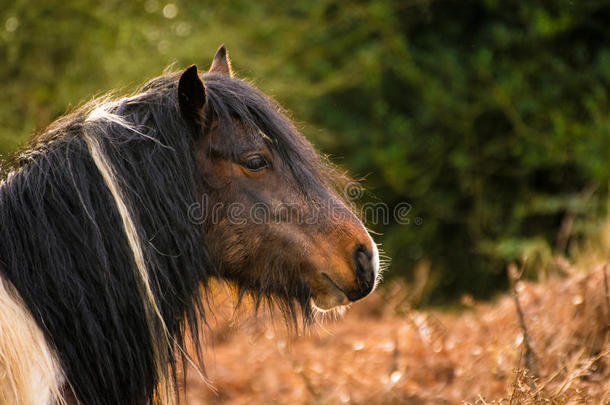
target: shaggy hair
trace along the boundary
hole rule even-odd
[[[201,134],[182,119],[177,104],[178,73],[168,73],[146,84],[136,95],[122,99],[100,98],[57,121],[15,157],[12,171],[4,174],[0,187],[0,277],[11,282],[58,357],[72,396],[86,404],[139,404],[174,401],[177,366],[175,352],[179,350],[185,367],[184,341],[189,334],[196,337],[205,318],[200,286],[217,274],[208,252],[203,228],[189,219],[189,208],[210,185],[198,175],[194,143]],[[203,75],[207,90],[207,117],[229,130],[236,120],[254,136],[262,131],[298,181],[302,192],[323,195],[342,181],[342,177],[323,160],[284,115],[275,102],[242,80],[215,74]],[[294,318],[299,309],[306,319],[311,319],[310,288],[297,277],[286,277],[282,290],[235,280],[241,292],[277,301],[285,313]],[[201,360],[201,352],[195,338],[196,352]]]

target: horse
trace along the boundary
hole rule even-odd
[[[0,402],[10,404],[179,404],[178,370],[195,361],[183,348],[188,336],[197,337],[211,310],[205,296],[210,281],[217,279],[235,286],[239,299],[248,296],[279,308],[286,317],[311,323],[316,312],[341,307],[365,297],[374,289],[379,278],[379,249],[341,190],[348,178],[328,162],[298,130],[278,104],[248,82],[234,77],[226,47],[220,46],[208,71],[200,72],[194,64],[180,72],[166,71],[129,96],[101,96],[55,121],[12,157],[0,181]],[[198,365],[202,365],[200,343],[194,342]]]

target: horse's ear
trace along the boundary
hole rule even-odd
[[[214,58],[211,66],[208,73],[213,73],[226,75],[232,78],[233,74],[231,67],[230,59],[229,58],[228,53],[224,45],[221,45],[217,51]]]
[[[206,101],[206,91],[205,86],[198,74],[198,70],[196,65],[192,65],[184,71],[180,77],[178,87],[178,100],[181,113],[184,119],[191,123],[201,125],[203,117],[203,112]]]

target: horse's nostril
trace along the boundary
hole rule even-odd
[[[374,287],[375,276],[375,272],[372,255],[373,256],[372,252],[362,245],[358,245],[354,250],[353,255],[356,279],[358,280],[359,289],[353,292],[353,296],[348,296],[352,301],[359,299],[367,295]]]
[[[356,263],[357,270],[363,270],[368,272],[368,270],[373,270],[372,252],[367,249],[362,245],[358,245],[354,251],[354,259]]]

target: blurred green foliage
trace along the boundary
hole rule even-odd
[[[385,201],[392,209],[402,202],[411,203],[410,224],[366,224],[379,233],[393,265],[389,276],[409,276],[412,268],[421,260],[428,260],[433,268],[424,303],[441,301],[467,291],[483,297],[504,286],[506,261],[569,252],[572,243],[596,231],[604,213],[610,169],[610,122],[608,112],[608,88],[610,84],[610,6],[608,2],[563,0],[530,2],[486,0],[461,1],[335,0],[282,2],[272,1],[193,2],[181,1],[15,1],[0,6],[0,78],[2,82],[0,117],[0,153],[7,154],[72,106],[111,89],[131,90],[175,61],[178,68],[195,62],[205,69],[219,43],[227,44],[239,77],[247,77],[293,112],[305,134],[338,163],[364,179],[371,201]]]

